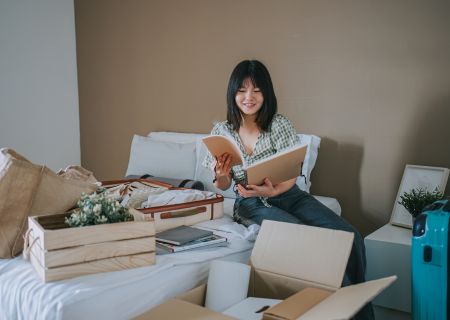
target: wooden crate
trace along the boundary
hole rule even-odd
[[[134,221],[70,228],[64,224],[64,219],[69,213],[43,216],[33,216],[28,218],[29,230],[27,234],[30,247],[30,261],[40,276],[45,282],[58,280],[100,272],[114,271],[155,264],[155,234],[154,221],[146,215],[136,210],[130,209],[134,217]]]

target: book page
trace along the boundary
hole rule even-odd
[[[307,145],[300,146],[296,146],[276,154],[272,156],[257,162],[251,165],[247,168],[247,174],[248,184],[255,185],[259,185],[263,184],[264,179],[268,178],[274,185],[296,177],[301,174],[302,165],[307,151]]]
[[[213,156],[218,157],[225,153],[229,153],[232,157],[231,166],[239,165],[243,165],[244,161],[240,150],[235,141],[228,137],[219,135],[211,135],[202,139],[204,143],[207,147],[209,151]]]

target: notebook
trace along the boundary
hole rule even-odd
[[[227,239],[218,235],[212,235],[212,236],[192,241],[187,243],[183,245],[175,245],[167,243],[159,242],[159,240],[156,244],[157,249],[157,253],[162,253],[162,251],[171,252],[173,253],[176,252],[195,249],[198,248],[208,248],[220,246],[228,246]]]
[[[181,226],[176,228],[167,230],[156,234],[156,241],[178,245],[182,245],[192,241],[200,239],[209,237],[213,235],[213,232],[192,227],[186,226]]]

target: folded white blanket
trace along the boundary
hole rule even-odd
[[[247,228],[241,224],[231,221],[228,217],[225,219],[220,219],[210,220],[196,224],[195,226],[199,228],[213,231],[214,233],[222,236],[227,237],[227,235],[232,235],[241,239],[253,242],[255,241],[260,229],[260,226],[256,224],[252,224]]]

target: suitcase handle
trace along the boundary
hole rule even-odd
[[[169,212],[165,212],[160,215],[160,218],[163,219],[168,219],[175,218],[186,217],[195,215],[199,213],[202,213],[207,211],[207,208],[204,206],[200,207],[199,207],[192,209],[181,211]]]

